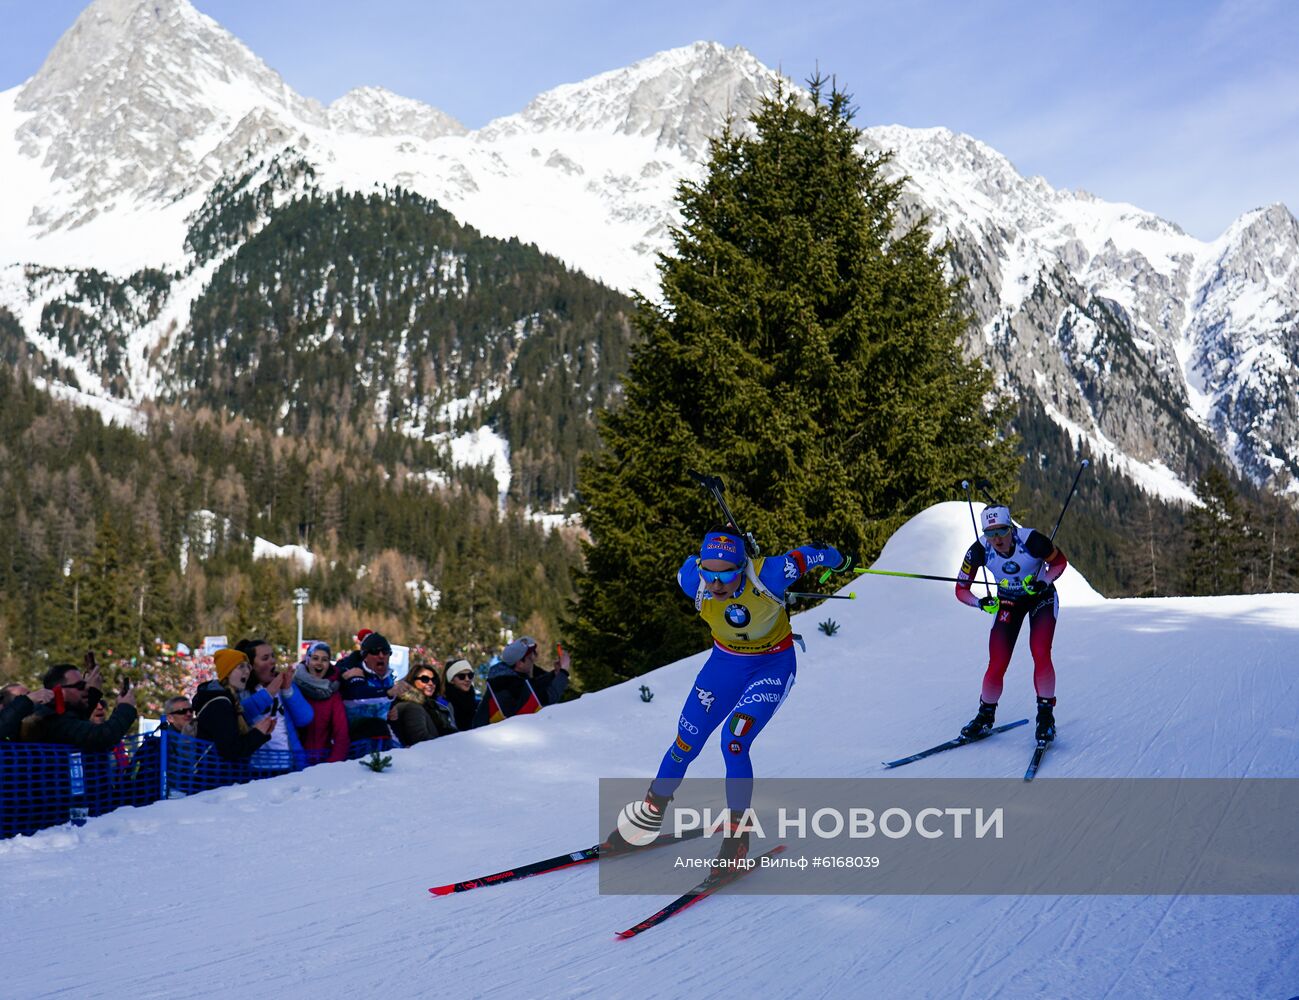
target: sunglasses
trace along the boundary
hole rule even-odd
[[[453,682],[461,680],[472,681],[473,678],[473,674],[469,672],[462,672],[452,677]]]
[[[176,709],[167,714],[170,716],[189,715],[193,715],[194,713],[192,708],[185,709]]]
[[[88,685],[86,680],[83,679],[73,684],[65,684],[61,686],[66,689],[69,688],[80,690],[85,690]]]
[[[729,584],[738,579],[742,572],[742,568],[724,571],[712,571],[699,567],[699,573],[705,582],[716,582],[724,585]]]
[[[433,676],[427,675],[415,677],[415,683],[434,683],[435,679]]]
[[[989,528],[984,531],[985,537],[1003,537],[1009,535],[1013,530],[1012,526],[1000,526],[1002,527]]]

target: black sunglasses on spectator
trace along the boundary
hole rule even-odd
[[[181,715],[192,715],[193,711],[192,706],[191,708],[181,709],[176,709],[167,714],[170,716]]]
[[[85,690],[88,685],[86,680],[83,679],[73,684],[65,684],[61,687],[67,688],[71,688],[79,690]]]
[[[452,680],[466,679],[471,680],[473,679],[473,674],[467,671],[463,671],[452,677]]]
[[[435,683],[435,678],[430,675],[424,675],[415,678],[415,683]]]

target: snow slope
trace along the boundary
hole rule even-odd
[[[396,753],[394,768],[378,776],[349,761],[251,785],[118,812],[89,823],[0,844],[8,996],[162,996],[699,997],[742,991],[782,997],[1290,997],[1299,992],[1299,900],[1289,897],[715,897],[629,943],[611,937],[658,906],[654,897],[600,897],[592,867],[443,899],[428,897],[426,887],[583,846],[595,840],[597,777],[648,775],[674,731],[679,707],[703,653],[632,682],[529,717]],[[1105,601],[1072,574],[1061,581],[1063,607],[1056,645],[1060,738],[1040,777],[1296,776],[1299,772],[1299,677],[1292,654],[1299,636],[1299,596]],[[831,639],[815,630],[826,609],[805,614],[798,687],[754,749],[760,776],[880,776],[880,761],[950,735],[975,709],[988,619],[956,602],[946,584],[865,577],[852,585],[859,599],[831,609],[843,628]],[[951,574],[972,533],[966,508],[946,503],[911,521],[889,542],[879,566]],[[1009,735],[915,765],[906,776],[1007,777],[1023,772],[1031,737]],[[1007,678],[1004,717],[1029,713],[1033,700],[1023,642]],[[691,775],[719,776],[723,763],[710,747]],[[72,932],[79,947],[48,951]],[[658,694],[650,704],[639,700],[641,682]]]

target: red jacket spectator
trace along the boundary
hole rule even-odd
[[[293,682],[314,712],[312,722],[300,728],[299,734],[303,748],[310,752],[330,751],[325,759],[331,762],[347,759],[350,746],[347,718],[339,688],[338,676],[331,662],[331,651],[328,645],[318,641],[310,646],[303,661],[298,664]]]

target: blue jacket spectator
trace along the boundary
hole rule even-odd
[[[291,753],[297,767],[306,766],[307,758],[297,730],[310,724],[315,716],[313,710],[305,697],[289,681],[274,695],[266,686],[250,694],[245,694],[241,699],[241,707],[250,726],[269,716],[274,705],[278,703],[282,717],[281,723],[271,735],[271,739],[251,757],[250,763],[253,768],[283,769],[286,762],[284,752]],[[284,744],[278,744],[277,736],[281,731],[284,735]]]
[[[254,769],[283,771],[292,766],[303,767],[308,762],[297,729],[310,724],[314,714],[304,698],[293,685],[294,669],[277,670],[274,647],[264,638],[242,640],[235,648],[245,653],[251,666],[246,689],[241,694],[241,707],[249,725],[253,726],[269,716],[283,714],[282,723],[271,732],[271,739],[250,758],[250,764]]]
[[[393,703],[391,693],[396,680],[388,667],[392,650],[388,640],[380,633],[372,632],[363,639],[359,653],[352,653],[340,660],[337,666],[340,677],[340,692],[348,719],[350,739],[354,741],[369,739],[391,739],[392,735],[388,725],[388,716]]]

